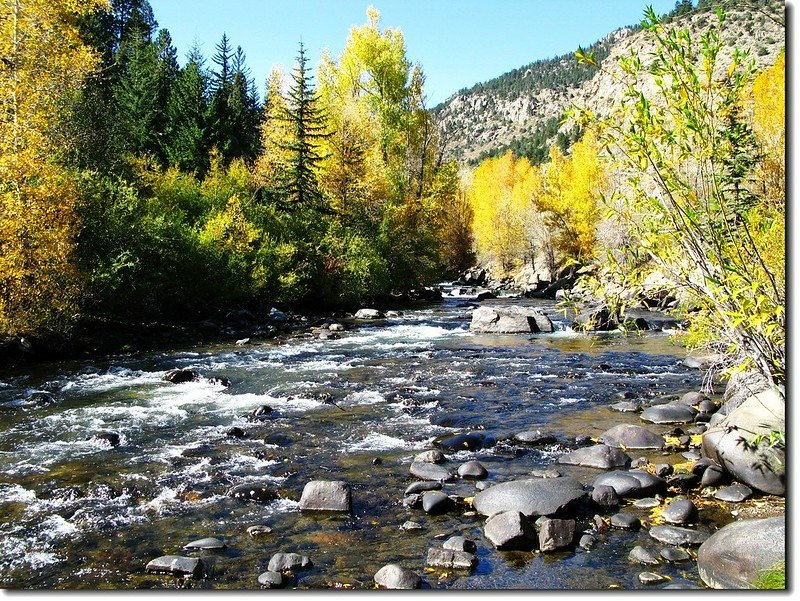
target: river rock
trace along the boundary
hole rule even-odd
[[[103,441],[108,443],[112,447],[116,447],[120,445],[120,436],[117,432],[101,432],[93,434],[92,437],[94,439]]]
[[[659,424],[674,424],[693,423],[697,410],[689,406],[679,402],[671,402],[666,404],[651,406],[644,409],[640,415],[640,419],[644,421]]]
[[[654,472],[658,477],[665,478],[673,474],[674,472],[674,468],[671,464],[665,463],[655,464],[655,470]]]
[[[419,575],[410,570],[404,568],[397,564],[387,564],[375,573],[374,577],[374,581],[380,588],[389,589],[410,590],[420,588],[421,584],[421,579]]]
[[[723,403],[716,415],[718,421],[728,415],[742,404],[745,400],[769,389],[770,385],[768,381],[764,376],[757,372],[751,371],[744,371],[732,374],[727,383],[723,396]]]
[[[299,504],[300,511],[323,511],[348,512],[352,512],[352,498],[350,486],[346,482],[340,481],[310,481],[304,487]]]
[[[415,482],[410,485],[405,489],[404,494],[407,495],[421,493],[425,491],[438,490],[442,488],[442,483],[437,481],[423,481],[419,482]]]
[[[575,535],[576,525],[576,521],[572,519],[558,519],[544,518],[539,524],[540,526],[538,534],[539,540],[539,549],[543,552],[553,551],[571,546]]]
[[[211,537],[196,540],[189,543],[182,548],[185,550],[200,550],[217,551],[226,549],[227,545],[222,540]]]
[[[675,546],[697,546],[701,544],[709,538],[709,534],[700,531],[682,527],[667,525],[659,525],[651,528],[649,532],[651,537],[665,544]]]
[[[284,583],[283,575],[279,572],[271,571],[267,571],[260,574],[257,580],[259,584],[264,588],[270,589],[281,588]]]
[[[781,496],[785,494],[785,449],[778,447],[770,447],[767,440],[756,441],[757,436],[768,438],[771,432],[786,432],[784,396],[774,389],[769,389],[747,399],[715,426],[708,429],[702,439],[702,454],[712,459],[738,480],[762,492]]]
[[[364,308],[357,311],[354,316],[356,319],[371,320],[384,318],[386,316],[380,310]]]
[[[455,508],[455,503],[450,497],[440,491],[427,491],[422,493],[422,507],[425,512],[431,514],[438,514],[445,513]]]
[[[665,439],[660,435],[654,433],[642,426],[626,424],[620,424],[607,430],[598,437],[598,442],[614,447],[630,449],[661,449],[665,443]]]
[[[291,571],[295,572],[307,569],[313,566],[311,560],[306,556],[295,553],[284,553],[280,552],[274,554],[269,561],[268,567],[268,571],[279,572]]]
[[[657,557],[643,547],[637,545],[629,553],[628,557],[631,562],[639,563],[645,565],[657,565],[660,563]]]
[[[536,534],[534,527],[525,515],[514,509],[493,514],[486,521],[484,528],[484,534],[493,544],[497,549],[505,549],[530,550],[535,546]]]
[[[429,548],[426,559],[426,565],[430,567],[448,569],[471,569],[477,565],[478,561],[477,557],[471,553],[449,549],[437,548]]]
[[[735,484],[733,485],[722,488],[714,494],[714,498],[722,501],[736,503],[745,501],[752,496],[753,490],[747,486],[742,484]]]
[[[428,463],[439,464],[443,463],[447,460],[444,454],[440,450],[436,449],[432,449],[420,453],[415,456],[413,460],[415,462]]]
[[[530,474],[537,478],[559,478],[563,476],[563,474],[557,470],[551,467],[543,469],[539,469],[535,468],[531,470]]]
[[[146,571],[152,573],[164,573],[176,576],[189,576],[195,578],[202,578],[205,572],[205,565],[201,559],[193,557],[185,557],[173,555],[165,555],[152,560],[146,565]]]
[[[638,575],[639,582],[645,585],[653,585],[662,583],[667,581],[669,579],[667,577],[657,574],[653,572],[643,572]]]
[[[578,545],[580,548],[588,551],[596,547],[597,541],[595,537],[590,534],[583,534],[579,540]]]
[[[631,504],[638,509],[652,509],[661,505],[661,503],[658,499],[650,497],[646,497],[644,498],[638,499]]]
[[[698,519],[698,510],[692,501],[685,499],[675,499],[661,512],[661,517],[666,523],[676,525],[681,525],[697,523]]]
[[[233,426],[226,431],[226,436],[234,438],[245,438],[247,435],[245,431],[241,427]]]
[[[273,529],[268,526],[264,525],[254,525],[247,528],[247,534],[254,538],[264,536],[271,533]]]
[[[641,526],[641,521],[634,515],[624,512],[619,512],[619,513],[612,515],[610,519],[610,525],[615,528],[632,531],[638,530]]]
[[[443,548],[471,553],[476,551],[477,547],[475,542],[462,536],[455,536],[451,537],[443,543]]]
[[[483,306],[473,310],[470,330],[479,333],[530,333],[553,332],[553,325],[549,318],[538,310],[530,307],[510,306]]]
[[[475,451],[494,446],[496,440],[492,436],[480,431],[471,432],[442,436],[434,439],[433,444],[443,449],[454,452],[467,450],[468,451]]]
[[[697,557],[699,575],[709,587],[720,589],[747,589],[762,572],[786,561],[785,516],[772,518],[741,520],[728,524],[717,531],[700,546]]]
[[[608,307],[603,304],[598,306],[590,306],[582,310],[575,318],[572,323],[572,329],[579,331],[607,331],[617,329],[618,325],[618,316],[610,311]]]
[[[683,549],[676,547],[668,547],[663,549],[660,554],[662,558],[671,563],[679,563],[691,559],[691,555]]]
[[[488,476],[488,472],[482,464],[476,460],[472,460],[463,464],[458,468],[457,472],[460,477],[466,479],[483,479]]]
[[[265,436],[264,441],[265,444],[280,447],[287,447],[291,445],[294,441],[290,437],[283,433],[279,432],[271,432]]]
[[[613,507],[618,505],[620,501],[619,497],[613,487],[605,485],[601,485],[594,488],[591,495],[593,501],[602,507]]]
[[[200,381],[201,377],[199,373],[189,368],[176,368],[166,372],[162,378],[162,380],[172,383],[177,384],[188,382]]]
[[[712,465],[707,466],[705,470],[703,470],[701,478],[701,485],[705,487],[708,486],[717,486],[726,481],[726,472],[715,463]]]
[[[535,429],[537,430],[530,430],[518,433],[514,435],[514,441],[521,442],[533,446],[539,446],[552,444],[558,441],[556,437],[552,432]]]
[[[495,513],[512,510],[517,511],[528,517],[549,516],[571,509],[587,496],[580,482],[571,477],[564,476],[560,478],[544,479],[524,479],[505,482],[488,488],[480,492],[474,497],[473,504],[474,509],[484,516],[490,516]]]
[[[268,405],[261,405],[252,410],[248,417],[252,421],[262,421],[268,418],[273,411],[273,409]]]
[[[410,468],[410,473],[416,477],[424,480],[442,482],[446,482],[451,480],[455,477],[449,470],[439,465],[425,462],[412,462]]]
[[[233,487],[228,491],[228,495],[240,501],[247,501],[261,503],[265,503],[277,499],[277,494],[266,486],[257,484],[244,483]]]
[[[627,471],[614,471],[603,474],[594,481],[593,485],[594,489],[601,485],[607,485],[612,487],[620,498],[651,496],[658,493],[662,493],[666,491],[667,485],[666,481],[654,475],[642,470],[631,470]]]
[[[558,463],[603,469],[610,469],[629,466],[631,462],[631,457],[619,449],[603,444],[598,444],[593,446],[580,448],[570,452],[562,456],[557,459]]]
[[[686,393],[681,396],[678,402],[682,403],[689,406],[696,406],[704,400],[707,399],[703,393],[695,391],[691,391]]]
[[[416,522],[410,520],[403,523],[400,527],[401,530],[409,532],[423,529],[422,525]]]
[[[623,401],[609,405],[609,409],[613,411],[624,413],[633,413],[637,412],[641,410],[641,404],[634,401]]]

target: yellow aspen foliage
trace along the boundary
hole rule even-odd
[[[763,157],[759,170],[758,179],[763,187],[761,191],[766,200],[771,203],[783,204],[785,200],[785,131],[786,127],[785,112],[785,53],[781,53],[773,66],[762,71],[755,79],[752,87],[753,109],[753,127],[758,141],[762,147]]]
[[[0,5],[0,334],[36,334],[64,330],[75,315],[79,277],[70,260],[79,224],[74,210],[78,195],[76,183],[56,162],[62,151],[53,141],[64,138],[56,134],[63,100],[78,90],[87,74],[95,68],[96,58],[79,37],[77,21],[80,16],[109,6],[105,0],[1,0]]]
[[[515,159],[510,151],[500,157],[486,159],[473,171],[471,184],[468,189],[467,196],[473,212],[473,231],[478,258],[483,263],[493,263],[502,271],[507,272],[520,264],[526,255],[529,244],[526,227],[528,215],[533,209],[531,198],[538,185],[538,169],[532,167],[526,158]]]
[[[261,152],[255,163],[253,171],[253,177],[256,184],[268,191],[276,188],[289,161],[289,153],[286,146],[292,135],[290,123],[285,119],[287,107],[283,94],[284,82],[284,75],[280,70],[274,69],[268,77],[264,116],[261,128]]]
[[[545,213],[547,222],[552,228],[557,249],[563,257],[581,262],[591,259],[595,249],[597,227],[601,214],[598,202],[608,183],[607,172],[600,158],[600,147],[593,132],[589,129],[580,141],[574,144],[570,156],[563,155],[557,146],[551,147],[550,161],[545,167],[543,191],[535,197],[536,208]]]

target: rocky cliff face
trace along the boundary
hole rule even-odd
[[[549,121],[561,118],[566,110],[578,104],[602,115],[621,99],[622,84],[614,78],[619,74],[618,59],[635,49],[646,66],[653,47],[645,32],[637,28],[623,28],[608,35],[593,46],[603,67],[599,71],[579,66],[573,56],[564,56],[522,67],[497,78],[456,94],[433,110],[439,121],[447,158],[463,162],[477,161],[483,154],[500,152],[513,143],[532,138],[543,131]],[[726,21],[722,29],[722,38],[728,47],[722,54],[723,67],[730,62],[732,47],[748,50],[760,68],[771,65],[785,45],[784,4],[776,0],[765,0],[755,9],[728,8]],[[676,26],[689,27],[696,40],[711,27],[717,27],[718,21],[713,11],[697,11],[674,20]],[[562,131],[571,125],[562,125]]]

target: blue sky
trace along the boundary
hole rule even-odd
[[[159,26],[169,29],[182,63],[191,45],[197,41],[208,59],[224,31],[234,46],[241,45],[246,54],[248,64],[261,90],[270,71],[275,65],[291,70],[301,38],[310,60],[315,66],[325,48],[335,57],[341,52],[350,28],[366,22],[366,9],[372,3],[381,13],[383,27],[399,27],[405,35],[408,59],[421,64],[426,75],[426,89],[429,106],[434,106],[462,88],[487,80],[530,62],[571,52],[579,45],[588,45],[619,27],[639,22],[648,3],[660,14],[674,8],[675,0],[181,0],[150,0]]]

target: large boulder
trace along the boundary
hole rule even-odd
[[[754,580],[765,570],[772,568],[786,561],[785,516],[771,518],[743,520],[730,523],[716,532],[699,547],[697,557],[699,575],[708,586],[718,589],[747,589],[751,587]]]
[[[661,449],[665,443],[665,439],[660,435],[654,433],[642,426],[626,424],[620,424],[607,430],[598,437],[598,442],[614,447],[630,449]]]
[[[714,427],[710,428],[704,433],[702,443],[702,454],[715,461],[738,480],[767,494],[784,495],[786,490],[785,475],[785,450],[780,446],[770,446],[768,439],[772,432],[785,432],[785,401],[783,395],[775,389],[769,389],[747,399]]]
[[[587,496],[580,482],[573,478],[567,476],[558,478],[513,480],[496,485],[479,492],[473,499],[473,508],[485,517],[504,511],[518,511],[528,517],[550,516],[567,511]]]
[[[354,316],[357,319],[362,319],[366,320],[373,319],[380,319],[385,317],[384,313],[380,311],[375,309],[364,308],[357,311]]]
[[[579,448],[568,453],[558,458],[558,462],[563,464],[576,465],[601,469],[610,469],[624,467],[629,467],[631,463],[631,457],[619,449],[605,444],[598,444],[592,446]]]
[[[496,442],[495,437],[480,431],[470,432],[441,436],[434,439],[433,444],[438,447],[452,452],[463,451],[475,451],[494,446]]]
[[[473,311],[470,328],[472,332],[485,333],[529,333],[552,332],[554,328],[552,323],[548,317],[538,310],[530,307],[510,306],[495,306],[479,307]]]
[[[274,554],[271,558],[268,565],[268,570],[274,572],[279,572],[290,571],[295,572],[311,568],[313,565],[310,559],[306,556],[295,553],[286,553],[280,552]]]
[[[618,329],[619,316],[613,312],[605,305],[599,306],[590,306],[581,311],[575,318],[572,323],[572,328],[577,331],[606,331]]]
[[[411,465],[409,470],[412,475],[422,480],[438,482],[444,482],[452,480],[455,475],[446,468],[436,464],[424,462],[418,462],[414,461]]]
[[[640,415],[640,419],[644,421],[656,424],[676,424],[693,423],[698,411],[692,407],[678,401],[663,404],[653,405],[644,409]]]
[[[352,499],[350,486],[346,482],[340,481],[310,481],[304,487],[299,504],[300,511],[321,511],[352,512]]]

